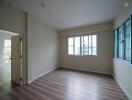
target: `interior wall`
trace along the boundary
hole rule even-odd
[[[104,73],[112,74],[112,42],[113,44],[112,40],[113,36],[112,32],[113,24],[112,22],[107,22],[109,23],[105,23],[94,25],[79,28],[69,29],[71,30],[66,30],[59,32],[59,63],[59,67],[70,68],[79,70],[90,71]],[[68,45],[67,36],[70,35],[77,33],[86,33],[84,32],[91,33],[97,33],[97,56],[76,56],[68,55]]]
[[[26,32],[25,23],[26,23],[25,18],[25,13],[22,11],[18,10],[18,9],[11,6],[4,2],[5,1],[0,0],[0,29],[6,30],[18,33],[25,33]]]
[[[4,30],[13,32],[22,34],[23,36],[23,42],[24,40],[23,45],[23,81],[26,81],[27,76],[25,75],[27,74],[26,71],[27,66],[26,63],[26,57],[27,59],[26,55],[27,46],[26,48],[27,45],[26,38],[27,33],[26,35],[27,28],[26,17],[26,13],[22,11],[17,9],[18,8],[13,7],[10,5],[9,5],[5,2],[1,0],[0,1],[0,30]]]
[[[119,59],[113,59],[114,71],[114,76],[117,81],[120,85],[126,94],[129,98],[129,100],[132,100],[132,78],[130,78],[132,75],[132,64],[129,63],[123,60]],[[123,7],[117,17],[114,22],[114,28],[116,28],[120,26],[126,19],[127,21],[127,19],[130,15],[131,13],[132,15],[132,1],[130,0],[129,5],[128,7]]]
[[[58,36],[57,31],[51,28],[46,25],[43,24],[36,19],[34,18],[30,15],[28,15],[28,78],[29,82],[30,82],[42,75],[43,75],[48,72],[56,68],[58,63]]]
[[[0,30],[4,30],[22,34],[23,38],[23,79],[24,83],[27,83],[26,80],[31,80],[35,77],[43,73],[45,73],[53,68],[54,69],[57,65],[57,60],[58,60],[57,56],[58,52],[57,49],[58,49],[57,45],[58,40],[57,39],[57,31],[48,27],[47,25],[43,25],[37,20],[30,16],[28,16],[28,14],[12,6],[1,0],[0,1]],[[37,57],[39,58],[37,59],[33,59]],[[27,75],[28,71],[30,73]],[[29,64],[29,70],[28,67],[27,67]],[[29,33],[28,35],[26,34]],[[33,44],[36,43],[35,45]],[[29,74],[29,78],[28,76]],[[31,35],[32,34],[34,35]],[[39,51],[36,51],[37,50]],[[34,61],[35,60],[37,61]]]

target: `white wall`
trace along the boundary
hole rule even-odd
[[[61,31],[59,34],[60,51],[59,56],[59,67],[69,68],[81,70],[88,71],[98,72],[112,74],[112,36],[113,36],[112,32],[113,24],[112,22],[107,22],[109,23],[105,23],[94,25],[78,28],[67,30]],[[84,32],[93,33],[97,33],[97,56],[70,56],[66,53],[68,53],[68,49],[67,47],[68,43],[67,39],[67,35],[71,35],[77,33],[86,33]]]
[[[13,7],[9,5],[1,0],[0,1],[0,29],[5,30],[6,30],[18,33],[26,33],[26,20],[25,16],[26,17],[24,12],[21,11],[16,8]]]
[[[26,31],[27,28],[26,15],[26,13],[16,8],[9,5],[5,2],[1,0],[0,1],[0,30],[4,30],[13,32],[23,34],[23,42],[24,40],[23,45],[23,80],[25,81],[27,77],[26,74],[27,74],[26,71],[27,66],[26,63],[26,57],[27,59],[26,54],[27,47],[26,42],[27,44],[26,37],[27,34],[26,33],[27,29]]]
[[[50,28],[46,25],[44,25],[40,22],[34,18],[30,16],[26,13],[12,6],[1,0],[0,1],[0,30],[12,31],[13,32],[23,34],[23,78],[24,82],[29,79],[30,80],[34,79],[34,78],[43,73],[45,73],[54,68],[57,64],[58,57],[57,59],[58,52],[57,49],[58,49],[57,31],[53,30],[55,29]],[[28,16],[28,18],[26,17]]]
[[[129,100],[132,100],[132,77],[131,79],[132,73],[132,64],[130,64],[127,62],[120,59],[113,59],[114,71],[114,76],[115,78],[121,86],[122,88],[129,98]],[[124,22],[130,15],[131,13],[132,15],[132,1],[130,0],[129,5],[129,7],[123,7],[117,17],[114,22],[114,28],[116,28]]]
[[[57,31],[51,28],[46,25],[43,24],[34,18],[32,16],[28,15],[28,78],[29,82],[33,81],[35,79],[39,76],[44,74],[45,73],[49,72],[51,70],[55,69],[57,67],[58,59],[58,36]]]

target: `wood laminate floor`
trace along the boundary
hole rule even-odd
[[[11,85],[8,81],[6,82],[2,82],[7,79],[0,73],[0,100],[128,100],[127,98],[112,77],[102,75],[87,73],[80,72],[71,70],[62,69],[58,69],[56,70],[51,72],[46,75],[41,77],[29,85],[22,87],[23,88],[19,87],[11,86]]]

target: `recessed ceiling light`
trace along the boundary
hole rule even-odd
[[[63,20],[58,21],[61,23],[63,23]]]
[[[43,3],[41,3],[41,7],[45,7],[45,4]]]
[[[129,5],[129,3],[127,2],[123,4],[125,5],[123,6],[128,7]]]

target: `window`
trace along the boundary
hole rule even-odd
[[[82,55],[88,55],[90,50],[89,49],[89,45],[90,45],[88,41],[88,36],[83,36],[82,39],[82,52],[81,50]]]
[[[11,53],[11,40],[4,40],[4,54],[3,55],[4,63],[10,63]]]
[[[76,37],[74,38],[75,40],[75,55],[80,55],[80,37]]]
[[[73,42],[73,38],[68,38],[68,54],[73,55],[74,53],[74,48],[73,50],[74,47]]]
[[[118,31],[119,31],[119,43],[118,41],[119,45],[119,58],[121,58],[122,60],[123,56],[123,34],[122,27],[120,27]]]
[[[130,18],[124,25],[125,41],[125,60],[129,61],[130,63],[131,59],[131,23]]]
[[[86,36],[82,36],[70,37],[68,39],[68,54],[71,55],[97,55],[97,35],[90,35]]]
[[[115,58],[118,57],[118,52],[117,54],[118,46],[118,42],[117,44],[118,40],[118,37],[117,39],[118,34],[116,33],[118,33],[116,29],[114,32],[114,56]]]
[[[124,21],[126,22],[122,24],[121,27],[120,27],[114,31],[114,57],[116,57],[127,61],[131,63],[132,63],[132,30],[131,32],[132,28],[132,24],[131,26],[132,22],[132,14],[131,17],[126,21]]]
[[[91,52],[92,50],[92,55],[96,55],[97,53],[97,49],[96,51],[97,47],[97,41],[96,43],[97,39],[96,41],[96,35],[92,35],[92,48]]]

